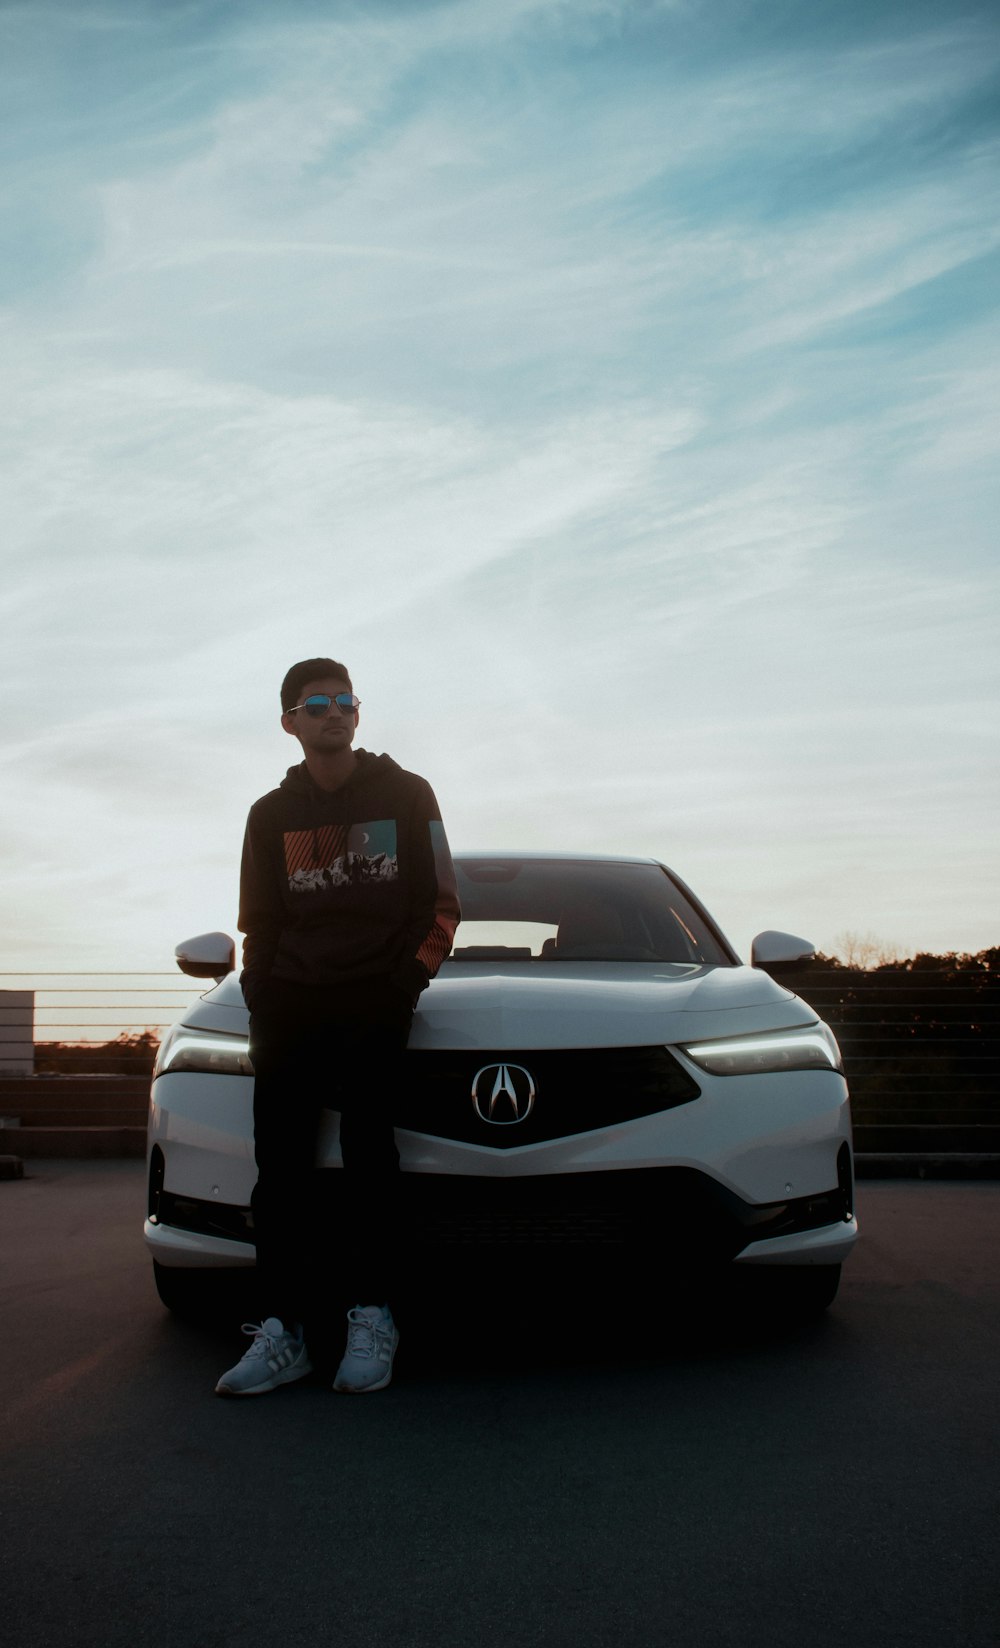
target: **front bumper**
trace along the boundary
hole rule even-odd
[[[144,1224],[144,1237],[153,1259],[168,1268],[203,1269],[253,1267],[256,1261],[254,1246],[245,1240],[241,1241],[221,1237],[203,1230],[195,1231],[163,1223],[156,1219],[147,1218]]]
[[[857,1219],[853,1215],[848,1219],[810,1231],[753,1241],[734,1258],[738,1264],[769,1266],[792,1265],[828,1265],[842,1263],[850,1254],[858,1235]]]
[[[837,1154],[835,1186],[818,1194],[763,1205],[749,1203],[703,1172],[682,1167],[536,1176],[488,1178],[406,1172],[401,1179],[400,1217],[404,1250],[428,1253],[470,1249],[579,1250],[593,1254],[631,1251],[686,1270],[729,1264],[834,1264],[846,1258],[857,1237],[850,1146],[844,1141]],[[245,1265],[254,1263],[251,1209],[177,1194],[165,1188],[163,1155],[154,1150],[151,1162],[149,1215],[144,1235],[156,1259],[166,1265]],[[330,1228],[335,1215],[341,1174],[335,1170],[315,1174],[316,1229]]]
[[[472,1138],[436,1135],[399,1124],[397,1134],[414,1241],[424,1245],[641,1246],[681,1268],[704,1260],[768,1265],[838,1263],[856,1240],[849,1107],[845,1082],[837,1073],[807,1071],[764,1077],[714,1077],[699,1072],[700,1094],[665,1110],[624,1115],[612,1124],[493,1150]],[[256,1175],[252,1144],[252,1078],[168,1072],[154,1082],[150,1115],[151,1202],[145,1237],[158,1262],[168,1265],[235,1265],[254,1263],[249,1206]],[[317,1155],[317,1185],[335,1191],[340,1165],[339,1114],[323,1111]]]

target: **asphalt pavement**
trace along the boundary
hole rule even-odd
[[[588,1284],[565,1294],[524,1254],[502,1286],[473,1281],[463,1295],[428,1278],[407,1305],[396,1380],[366,1399],[334,1395],[318,1378],[242,1403],[213,1397],[214,1380],[243,1350],[237,1320],[184,1325],[158,1304],[142,1239],[143,1163],[132,1161],[37,1162],[23,1180],[0,1183],[0,1317],[3,1327],[0,1505],[0,1629],[16,1648],[243,1648],[260,1643],[353,1648],[659,1648],[860,1648],[902,1645],[995,1648],[1000,1642],[997,1572],[1000,1524],[1000,1184],[870,1180],[859,1187],[860,1242],[833,1308],[819,1325],[787,1329],[680,1308],[667,1275],[650,1274],[638,1290]]]

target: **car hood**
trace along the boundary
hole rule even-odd
[[[535,1049],[566,1047],[602,1047],[676,1043],[788,1028],[817,1021],[813,1009],[758,969],[673,963],[573,962],[554,964],[463,962],[446,964],[419,1003],[409,1044],[413,1048]],[[233,1033],[245,1031],[248,1019],[235,973],[197,1002],[183,1017],[186,1024]]]

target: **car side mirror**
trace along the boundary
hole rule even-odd
[[[776,930],[764,930],[753,939],[751,950],[751,966],[766,969],[777,966],[792,965],[814,959],[817,950],[809,940]]]
[[[210,932],[182,942],[175,949],[175,956],[178,966],[183,973],[195,978],[213,978],[218,982],[235,969],[235,942],[228,934],[221,932]]]

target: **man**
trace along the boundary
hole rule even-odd
[[[304,1328],[321,1320],[332,1264],[359,1304],[348,1311],[347,1345],[333,1389],[370,1392],[389,1384],[398,1335],[388,1303],[399,1245],[395,1226],[400,1170],[391,1110],[416,999],[449,953],[460,913],[451,859],[437,803],[427,782],[383,756],[352,747],[360,711],[346,666],[326,657],[294,664],[281,685],[282,726],[302,747],[304,760],[250,810],[242,853],[239,926],[245,937],[241,982],[250,1013],[250,1054],[255,1074],[254,1121],[258,1181],[252,1199],[262,1318],[247,1352],[215,1387],[224,1395],[258,1395],[313,1371]],[[320,1203],[314,1166],[321,1109],[339,1110],[343,1170],[332,1209]]]

